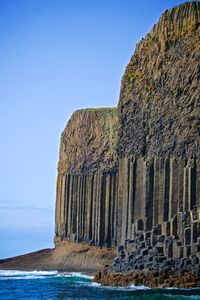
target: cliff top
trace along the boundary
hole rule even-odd
[[[117,108],[88,108],[78,110],[73,113],[64,130],[61,137],[60,154],[58,169],[59,173],[69,172],[75,174],[96,171],[109,171],[116,168],[116,150],[115,152],[117,137],[118,115]]]
[[[144,38],[137,44],[135,52],[139,51],[140,53],[141,48],[146,48],[148,47],[147,43],[152,42],[156,42],[160,43],[161,50],[165,49],[166,45],[172,40],[176,40],[182,38],[189,33],[194,32],[199,28],[200,22],[200,1],[193,1],[191,2],[187,2],[170,9],[166,10],[161,16],[158,21],[153,27],[150,32],[146,34],[145,38]]]
[[[161,16],[157,24],[155,24],[149,34],[156,33],[165,35],[173,33],[174,34],[179,33],[184,30],[185,31],[192,29],[192,27],[197,28],[196,27],[200,21],[200,2],[198,1],[194,1],[190,2],[187,2],[170,9],[166,10]]]
[[[117,108],[115,107],[101,107],[99,108],[89,108],[77,109],[76,112],[75,110],[73,114],[87,112],[103,112],[101,113],[108,112],[117,112]]]

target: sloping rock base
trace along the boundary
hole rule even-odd
[[[45,249],[31,253],[11,258],[5,259],[0,260],[0,269],[7,270],[11,269],[24,270],[30,271],[33,270],[51,270],[66,271],[91,272],[95,272],[110,263],[116,252],[112,249],[101,248],[92,246],[89,246],[85,244],[80,244],[64,241],[57,244],[55,249]]]

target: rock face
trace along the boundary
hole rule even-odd
[[[92,245],[111,247],[119,245],[118,255],[106,272],[138,272],[142,270],[163,274],[170,265],[175,273],[183,270],[192,276],[200,276],[198,267],[200,255],[200,67],[200,2],[188,2],[165,12],[154,27],[138,45],[127,67],[122,79],[118,109],[95,109],[81,110],[74,113],[62,135],[58,171],[56,211],[56,230],[55,241],[69,240],[77,242],[86,242]]]
[[[117,124],[118,117],[116,108],[101,108],[97,109],[84,109],[75,111],[72,116],[63,132],[61,137],[60,152],[58,167],[58,173],[63,174],[67,173],[74,174],[87,174],[93,172],[109,172],[116,169],[116,163],[117,159],[116,148],[117,133],[118,123]]]
[[[120,157],[129,156],[139,157],[142,156],[149,158],[157,156],[168,157],[174,156],[178,158],[200,158],[200,146],[199,142],[200,122],[199,118],[200,112],[199,100],[200,94],[200,68],[199,64],[200,58],[200,2],[189,2],[167,11],[162,15],[159,21],[140,43],[137,46],[135,52],[130,61],[123,76],[122,80],[119,104],[119,130],[118,153]]]
[[[58,167],[57,194],[56,207],[56,241],[67,239],[73,241],[84,242],[88,242],[92,245],[105,246],[111,246],[116,244],[116,209],[117,179],[117,158],[116,147],[118,120],[116,108],[106,108],[102,109],[90,109],[75,111],[61,136],[60,157]]]
[[[149,271],[141,271],[125,273],[119,272],[121,273],[112,273],[105,270],[102,272],[97,272],[94,279],[94,282],[97,282],[103,285],[127,286],[130,285],[142,285],[147,286],[153,288],[193,288],[200,286],[200,277],[196,275],[193,270],[186,270],[183,268],[178,271],[170,271],[161,273]]]

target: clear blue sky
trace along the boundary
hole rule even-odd
[[[176,0],[146,0],[140,1],[134,0],[0,0],[0,134],[1,138],[0,157],[0,258],[16,255],[30,251],[53,246],[55,191],[60,134],[73,111],[77,108],[114,106],[117,104],[121,77],[137,43],[151,28],[165,9],[172,7],[183,2]]]

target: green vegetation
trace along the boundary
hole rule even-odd
[[[125,74],[126,89],[128,93],[131,93],[135,82],[140,82],[143,78],[144,76],[142,72],[138,70],[136,70],[132,68],[127,68]]]
[[[106,107],[108,108],[102,107],[104,108],[85,108],[76,110],[75,113],[88,112],[103,112],[101,113],[111,112],[115,113],[117,112],[117,108],[115,107]]]
[[[158,42],[159,38],[158,34],[152,31],[151,33],[147,34],[145,40],[147,41]]]
[[[146,80],[144,84],[145,89],[150,92],[153,92],[151,91],[155,90],[155,88],[154,84],[149,82],[149,81]]]

